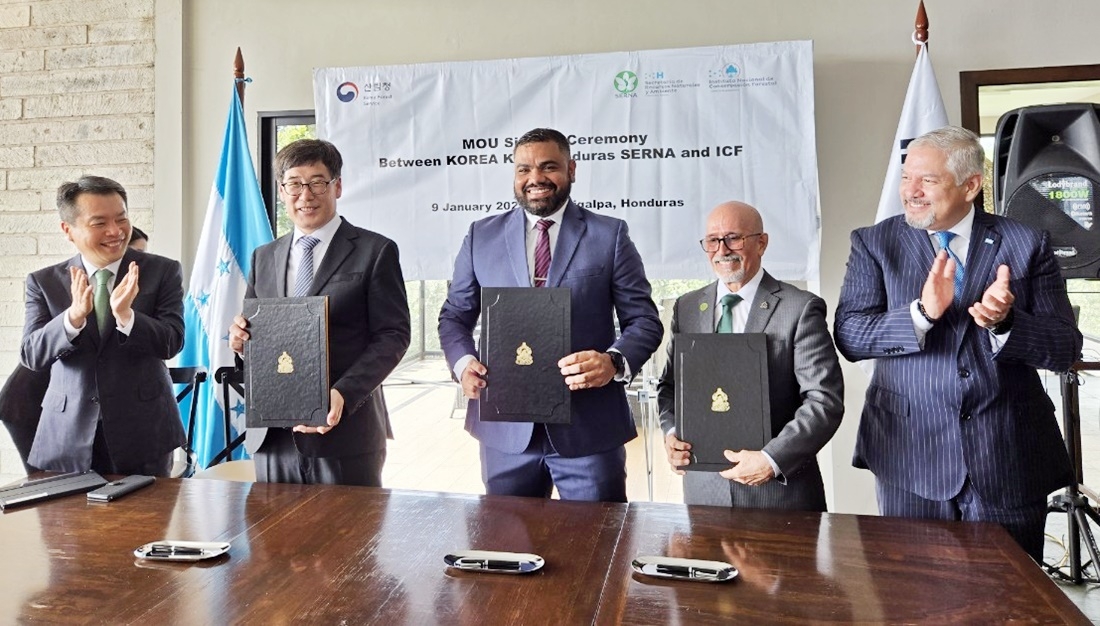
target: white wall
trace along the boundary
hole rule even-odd
[[[234,51],[240,45],[252,83],[247,89],[245,110],[254,147],[256,111],[312,109],[312,67],[436,62],[806,39],[815,40],[816,119],[823,220],[821,292],[834,309],[848,252],[848,232],[872,221],[914,54],[910,40],[917,2],[870,0],[712,0],[565,0],[543,4],[490,0],[451,2],[427,0],[331,0],[306,3],[284,0],[157,0],[157,207],[182,206],[181,256],[186,268],[191,265],[221,144]],[[1030,0],[925,0],[931,24],[931,53],[951,121],[959,122],[958,71],[1084,64],[1100,61],[1100,1],[1075,0],[1047,3]],[[871,475],[849,467],[865,379],[855,366],[846,366],[847,418],[823,460],[833,511],[875,512]],[[165,116],[180,116],[179,103],[158,97],[162,85],[182,85],[182,141],[168,145],[160,138]],[[179,175],[182,166],[182,189],[163,189],[160,182]],[[179,20],[182,36],[170,37],[173,19]],[[158,227],[158,240],[167,235]]]

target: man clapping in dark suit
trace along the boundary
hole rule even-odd
[[[976,211],[971,204],[982,188],[984,154],[977,135],[960,127],[944,127],[911,141],[902,171],[900,193],[905,213],[851,233],[852,248],[836,315],[835,335],[840,352],[850,360],[876,359],[858,432],[853,465],[873,471],[882,515],[1001,523],[1035,560],[1041,560],[1047,495],[1071,480],[1068,456],[1049,400],[1036,370],[1066,371],[1078,358],[1083,344],[1047,234],[1007,218]]]
[[[27,463],[42,470],[81,471],[91,469],[101,473],[168,476],[172,450],[184,443],[184,434],[165,361],[178,353],[183,345],[182,274],[179,262],[127,248],[131,233],[125,188],[113,180],[87,175],[76,182],[61,184],[56,197],[63,231],[81,254],[67,261],[29,274],[26,284],[26,318],[21,353],[22,364],[33,370],[50,370],[50,381],[42,405],[42,414]]]
[[[669,343],[669,356],[658,386],[658,402],[668,461],[684,478],[684,497],[687,504],[824,511],[827,503],[816,455],[835,433],[843,417],[843,381],[836,352],[827,328],[825,303],[820,297],[775,279],[760,267],[768,241],[762,219],[755,207],[739,202],[729,202],[716,206],[708,217],[706,234],[700,242],[719,280],[676,299],[671,329],[673,333],[764,333],[767,338],[768,376],[772,439],[760,450],[725,450],[731,467],[723,472],[682,471],[690,461],[691,443],[679,440],[675,431],[675,371],[673,355],[675,337]]]
[[[288,429],[248,429],[248,446],[254,453],[258,481],[267,482],[380,486],[387,439],[393,437],[381,384],[404,356],[411,339],[410,318],[396,244],[383,235],[354,226],[336,214],[336,202],[342,193],[342,157],[334,145],[325,141],[304,139],[289,144],[276,155],[275,166],[280,192],[295,231],[254,250],[246,298],[269,298],[293,296],[328,296],[330,404],[326,425],[317,427],[301,425]],[[238,315],[229,331],[231,349],[241,354],[248,336],[248,319]]]

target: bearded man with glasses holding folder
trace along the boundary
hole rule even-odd
[[[719,280],[676,300],[671,329],[675,337],[668,343],[669,356],[658,386],[658,402],[667,458],[676,472],[684,475],[684,497],[687,504],[824,511],[826,507],[824,487],[816,455],[835,433],[843,417],[843,381],[838,358],[826,322],[826,305],[820,297],[774,278],[760,267],[769,240],[757,209],[742,202],[726,202],[715,207],[708,217],[705,237],[699,242]],[[677,434],[674,395],[678,374],[673,357],[677,333],[763,333],[766,337],[768,394],[771,412],[765,435],[769,441],[760,449],[728,449],[723,452],[730,467],[722,471],[683,471],[690,463],[692,445]]]

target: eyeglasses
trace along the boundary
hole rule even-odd
[[[288,195],[296,197],[302,194],[307,186],[313,195],[323,195],[327,192],[330,185],[335,182],[339,178],[334,178],[328,181],[318,180],[305,183],[295,181],[280,183],[280,186]]]
[[[720,249],[720,245],[724,242],[725,246],[731,251],[738,251],[743,249],[747,238],[752,237],[760,236],[764,233],[761,232],[744,235],[729,234],[722,237],[713,237],[700,240],[700,245],[705,252],[711,253],[716,252]]]

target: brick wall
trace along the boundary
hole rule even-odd
[[[104,175],[118,180],[128,189],[132,222],[148,232],[152,231],[154,107],[154,0],[0,0],[0,260],[0,377],[5,377],[17,362],[23,319],[23,280],[28,272],[72,256],[76,251],[61,233],[53,198],[58,184],[85,174]],[[0,437],[0,477],[23,472],[17,456],[5,432]]]

